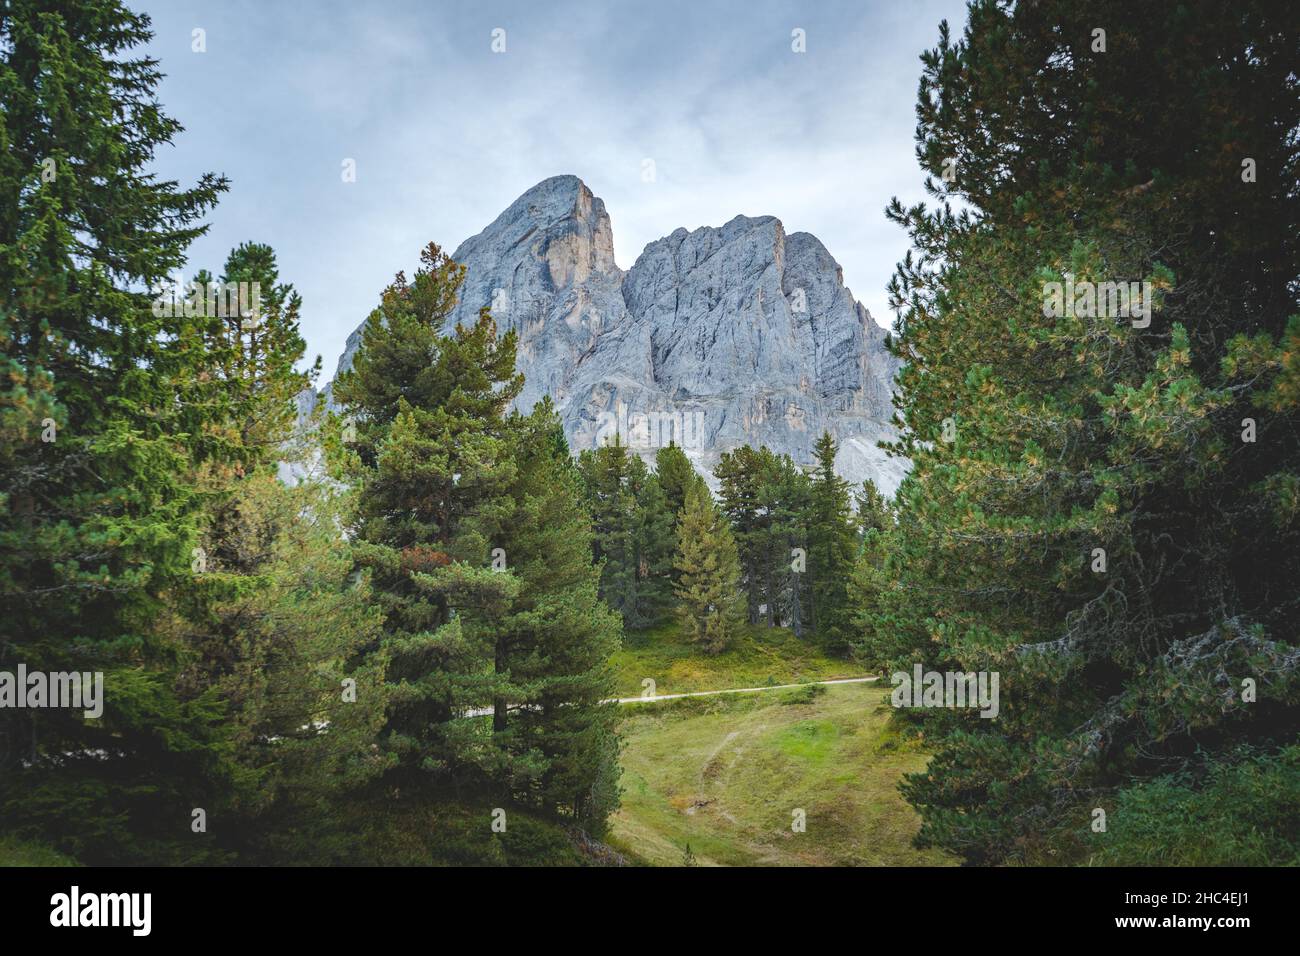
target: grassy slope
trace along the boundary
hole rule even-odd
[[[616,671],[618,696],[639,696],[643,689],[642,680],[648,678],[654,680],[656,693],[663,694],[805,682],[841,677],[863,676],[862,670],[849,662],[827,657],[815,645],[797,638],[785,628],[748,627],[732,649],[715,656],[704,655],[682,637],[680,628],[675,625],[666,625],[652,630],[625,632],[623,648],[613,656],[611,662]]]
[[[924,767],[926,755],[887,729],[887,691],[870,684],[834,685],[817,694],[799,690],[638,705],[625,716],[621,731],[625,742],[622,808],[613,820],[610,844],[631,857],[656,865],[680,865],[687,842],[699,865],[935,865],[954,862],[938,850],[919,851],[910,845],[920,821],[896,791],[901,774]],[[806,833],[792,833],[792,810],[805,809]]]
[[[42,844],[18,840],[17,838],[0,836],[0,867],[61,867],[78,865],[73,859]]]
[[[420,866],[431,865],[572,866],[586,863],[560,826],[514,808],[508,808],[506,833],[493,833],[491,829],[492,807],[456,803],[406,802],[395,807],[382,807],[386,812],[363,825],[357,862],[362,864]]]

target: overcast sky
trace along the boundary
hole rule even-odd
[[[342,2],[138,0],[131,5],[151,14],[156,35],[149,51],[162,61],[161,102],[188,129],[159,156],[159,171],[188,185],[204,170],[227,174],[233,184],[212,215],[210,233],[191,248],[190,269],[219,269],[229,249],[245,239],[269,243],[277,250],[281,272],[304,296],[303,329],[311,356],[322,355],[327,380],[348,335],[365,317],[396,270],[413,271],[421,248],[432,239],[450,250],[487,225],[524,190],[551,175],[575,173],[604,201],[612,220],[617,262],[628,269],[646,244],[680,226],[720,225],[738,214],[777,216],[789,232],[808,231],[819,237],[843,267],[845,282],[881,325],[891,324],[883,288],[906,247],[905,237],[881,212],[892,195],[910,201],[924,198],[912,140],[920,52],[934,45],[944,17],[958,34],[966,22],[962,0],[899,0],[895,2],[764,2],[760,0],[620,2]],[[806,34],[806,53],[792,51],[792,30]],[[343,182],[343,160],[355,160],[356,182]],[[493,53],[493,30],[504,30],[505,52]],[[195,28],[203,30],[206,52],[193,52]],[[642,178],[646,160],[654,160],[654,182]]]

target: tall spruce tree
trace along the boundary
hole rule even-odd
[[[518,801],[573,819],[598,835],[618,801],[618,745],[614,729],[617,705],[607,702],[616,694],[608,659],[620,644],[621,621],[598,597],[599,568],[593,563],[590,520],[582,503],[582,485],[551,402],[547,397],[522,421],[514,512],[502,538],[502,570],[520,582],[516,596],[504,613],[489,621],[502,649],[501,662],[517,695],[497,744],[506,751],[509,795]]]
[[[854,530],[848,482],[835,473],[834,466],[837,448],[829,433],[824,433],[815,444],[816,464],[810,474],[810,506],[807,525],[807,564],[811,583],[810,587],[812,622],[818,636],[831,651],[842,653],[849,649],[851,611],[849,606],[847,587],[857,549]]]
[[[1000,716],[937,710],[920,714],[938,750],[926,773],[910,777],[904,793],[923,813],[922,843],[943,845],[976,862],[1105,858],[1110,837],[1091,828],[1095,808],[1147,816],[1129,829],[1166,832],[1165,860],[1189,859],[1214,819],[1192,827],[1159,801],[1138,797],[1232,777],[1244,781],[1296,736],[1300,454],[1298,348],[1300,109],[1293,84],[1298,40],[1293,11],[1269,2],[1137,5],[1109,0],[1023,4],[978,0],[959,42],[941,25],[938,46],[923,56],[917,149],[938,207],[891,205],[887,213],[909,231],[913,245],[890,286],[899,325],[901,451],[915,462],[896,499],[899,524],[887,560],[896,583],[866,634],[866,649],[888,666],[1000,672]],[[1121,300],[1109,282],[1148,282]]]
[[[655,466],[655,475],[665,498],[668,511],[672,516],[674,530],[684,508],[687,492],[696,479],[697,474],[689,459],[681,447],[670,441],[669,445],[660,448],[656,453]]]
[[[707,652],[715,654],[727,649],[733,642],[744,620],[744,596],[740,589],[741,568],[730,525],[715,505],[707,487],[701,478],[688,490],[686,506],[679,527],[679,550],[676,563],[681,578],[676,590],[679,600],[679,616],[689,636]]]
[[[673,516],[657,478],[647,468],[639,455],[631,453],[616,434],[612,441],[580,454],[578,467],[583,480],[584,495],[593,520],[595,558],[601,563],[601,598],[620,613],[627,627],[646,627],[661,618],[671,604],[672,564],[674,551]]]
[[[771,519],[770,502],[760,501],[760,489],[772,457],[767,448],[756,450],[746,445],[732,451],[723,453],[714,472],[719,482],[719,507],[729,522],[735,539],[742,572],[742,585],[746,596],[747,614],[750,623],[758,623],[761,607],[770,620],[773,602],[771,598]]]
[[[626,624],[635,614],[636,580],[632,517],[635,511],[635,502],[628,489],[629,456],[620,436],[616,434],[613,440],[595,449],[582,451],[577,464],[583,479],[585,501],[592,518],[593,534],[593,554],[601,569],[600,591],[602,599],[623,616]]]
[[[885,607],[883,596],[892,586],[887,564],[896,531],[891,508],[870,479],[865,479],[856,497],[859,538],[857,554],[848,584],[850,615],[849,643],[856,656],[869,667],[880,669],[891,656],[892,648],[881,647],[875,639]],[[863,640],[867,633],[874,635],[871,641]]]
[[[218,282],[229,303],[232,291],[248,289],[249,313],[224,317],[228,340],[234,347],[222,356],[226,364],[219,368],[220,376],[231,383],[241,444],[264,461],[271,457],[278,458],[297,421],[297,397],[316,380],[321,363],[318,355],[307,371],[297,371],[307,349],[299,328],[302,299],[291,283],[281,282],[274,250],[267,244],[245,242],[230,252]]]
[[[88,863],[211,859],[212,839],[191,830],[192,808],[217,806],[226,797],[231,777],[219,699],[209,688],[188,696],[177,684],[178,645],[156,626],[165,591],[189,577],[200,499],[188,481],[190,449],[177,355],[183,318],[153,306],[147,290],[181,267],[188,247],[227,181],[207,174],[188,190],[149,172],[155,152],[182,129],[156,102],[157,62],[135,52],[150,39],[149,20],[110,0],[74,4],[13,0],[0,9],[0,489],[0,669],[103,674],[103,714],[91,719],[70,708],[0,709],[0,812],[11,830],[31,830]]]
[[[751,624],[763,619],[768,626],[789,625],[799,637],[805,632],[808,521],[811,514],[810,481],[788,455],[777,456],[765,447],[757,450],[744,446],[722,455],[715,472],[720,484],[719,505],[731,525],[738,549]]]
[[[633,624],[650,624],[663,618],[673,604],[673,560],[676,549],[675,516],[657,475],[651,472],[639,455],[631,454],[628,482],[628,490],[634,505],[632,515],[631,558],[636,578],[636,600]]]
[[[808,628],[810,593],[807,569],[808,524],[811,513],[811,482],[806,472],[797,466],[787,454],[775,460],[760,489],[760,499],[770,503],[772,517],[770,531],[773,577],[772,596],[778,623],[790,627],[796,636],[803,637]]]
[[[889,527],[892,521],[888,504],[871,479],[863,479],[861,487],[855,495],[857,528],[860,538],[865,542],[873,532],[883,532]]]
[[[392,758],[372,747],[384,725],[386,703],[383,655],[361,653],[379,637],[382,620],[364,578],[355,578],[352,551],[337,529],[347,521],[352,495],[313,478],[285,485],[270,468],[240,478],[221,498],[226,519],[220,526],[210,523],[200,540],[206,554],[192,584],[171,596],[176,611],[167,621],[187,651],[179,685],[194,692],[211,687],[224,705],[223,726],[229,737],[236,784],[227,808],[219,816],[210,810],[217,843],[246,862],[304,862],[346,858],[352,840],[338,821],[343,802],[392,766]]]
[[[660,448],[656,454],[654,477],[664,498],[664,507],[669,518],[671,536],[669,540],[669,554],[674,556],[678,550],[677,532],[688,489],[698,476],[692,464],[681,447],[670,441],[669,445]],[[670,558],[670,565],[667,572],[670,590],[675,588],[679,581],[679,573]],[[674,600],[671,593],[667,596]]]

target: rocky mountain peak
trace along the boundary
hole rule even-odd
[[[472,321],[481,307],[489,307],[500,328],[519,332],[519,366],[527,381],[517,405],[527,410],[546,393],[554,399],[574,453],[618,435],[646,458],[671,439],[681,445],[707,478],[721,453],[743,444],[766,445],[807,465],[820,432],[828,429],[842,445],[836,468],[853,482],[870,476],[887,495],[897,487],[905,466],[886,457],[875,442],[892,436],[890,395],[897,362],[883,349],[883,332],[842,283],[842,270],[822,243],[806,232],[787,234],[779,218],[737,216],[720,227],[682,228],[648,244],[626,274],[615,265],[611,223],[603,202],[575,175],[546,178],[519,197],[487,227],[451,253],[467,270],[461,297],[446,326]],[[347,368],[360,336],[354,333],[339,368]]]

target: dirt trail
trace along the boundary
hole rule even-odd
[[[813,685],[831,685],[860,683],[876,681],[877,677],[840,678],[800,683],[692,692],[621,698],[616,699],[616,703],[623,704],[660,701],[664,700],[738,693],[751,693],[774,690],[798,688]]]

